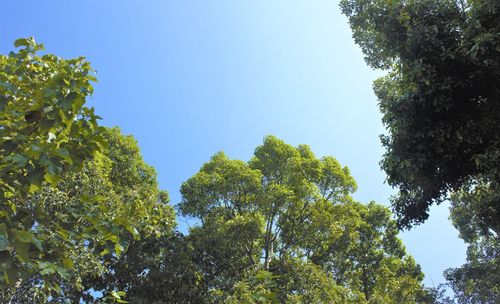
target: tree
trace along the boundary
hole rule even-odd
[[[421,1],[379,0],[342,0],[341,5],[342,11],[349,19],[355,41],[362,48],[366,61],[371,67],[389,70],[388,75],[375,81],[374,87],[389,135],[382,136],[382,142],[386,149],[381,165],[388,175],[388,183],[399,188],[399,194],[392,202],[400,227],[407,228],[427,220],[429,206],[435,202],[439,203],[446,199],[450,191],[456,191],[471,180],[482,180],[498,193],[500,186],[500,104],[500,42],[498,33],[500,29],[500,2],[496,0],[425,0]],[[497,196],[489,208],[490,227],[499,227],[500,203]]]
[[[467,262],[460,267],[448,269],[445,273],[448,284],[454,292],[457,303],[496,303],[500,297],[500,242],[498,229],[490,228],[488,217],[490,215],[487,208],[493,200],[491,196],[499,195],[486,184],[479,182],[465,185],[463,189],[452,195],[451,218],[455,227],[459,230],[460,236],[468,244],[467,255]]]
[[[212,302],[216,303],[237,304],[278,304],[276,294],[272,291],[277,287],[274,281],[275,277],[269,272],[264,270],[259,270],[257,271],[251,271],[243,275],[243,279],[237,282],[226,292],[219,290],[212,291],[211,298]]]
[[[32,275],[29,280],[20,284],[22,288],[11,288],[4,296],[8,295],[15,301],[11,303],[23,303],[22,297],[28,298],[35,294],[44,294],[51,299],[42,302],[64,302],[79,303],[81,299],[89,303],[93,302],[95,292],[99,291],[106,297],[123,287],[113,280],[106,281],[101,278],[110,279],[111,273],[119,272],[119,267],[128,268],[128,256],[140,249],[145,249],[136,244],[140,238],[164,244],[161,239],[169,240],[175,226],[175,216],[172,207],[168,205],[168,194],[158,189],[156,171],[144,162],[134,137],[122,135],[118,128],[103,129],[102,135],[107,144],[106,148],[96,154],[93,159],[85,162],[82,169],[63,173],[56,188],[43,184],[40,192],[32,196],[32,203],[44,210],[44,230],[38,231],[40,239],[49,240],[45,246],[48,252],[65,252],[69,254],[66,259],[68,269],[64,276],[60,276],[48,278],[42,275]],[[82,207],[81,197],[94,197],[94,201],[87,200]],[[54,290],[45,288],[52,282],[60,288]]]
[[[399,188],[399,194],[393,201],[393,208],[397,214],[400,227],[408,228],[428,218],[428,207],[435,202],[439,203],[452,196],[451,218],[462,239],[468,243],[467,263],[461,267],[448,270],[445,275],[459,303],[494,303],[499,294],[500,254],[498,238],[500,231],[500,108],[500,38],[500,2],[492,0],[470,1],[393,1],[345,0],[341,2],[342,11],[348,16],[355,40],[361,47],[370,66],[389,70],[388,75],[375,81],[374,87],[389,135],[381,137],[386,150],[381,165],[388,175],[388,183]]]
[[[64,171],[80,168],[85,160],[90,158],[104,143],[100,134],[103,129],[96,124],[99,117],[94,114],[93,108],[84,107],[85,99],[93,90],[91,82],[95,80],[89,63],[82,57],[66,60],[50,54],[40,56],[36,53],[44,48],[36,43],[33,38],[16,40],[15,46],[22,48],[16,53],[12,52],[8,55],[0,55],[0,260],[0,287],[16,284],[34,274],[48,277],[55,275],[66,276],[71,264],[69,257],[71,252],[64,248],[57,252],[51,252],[47,250],[53,240],[49,238],[45,238],[50,219],[40,205],[33,202],[32,197],[40,192],[43,183],[49,187],[56,186]],[[75,206],[74,212],[79,214],[85,206],[83,202]],[[78,231],[74,231],[74,238],[82,238]]]
[[[108,267],[110,269],[102,277],[93,279],[94,283],[89,285],[105,294],[109,294],[115,290],[125,291],[125,300],[131,303],[158,304],[162,303],[181,304],[190,304],[205,303],[207,296],[207,290],[197,264],[193,258],[193,248],[183,235],[176,233],[164,233],[159,239],[155,236],[145,237],[135,241],[119,259],[112,261]],[[101,299],[95,301],[89,300],[85,303],[100,303]]]
[[[263,145],[256,148],[253,158],[247,163],[237,160],[231,160],[223,153],[216,154],[192,177],[182,184],[181,191],[183,197],[179,207],[181,214],[197,218],[201,225],[192,229],[189,237],[193,243],[195,255],[206,285],[216,297],[214,303],[233,303],[237,299],[246,303],[261,303],[259,299],[267,299],[271,304],[275,296],[276,303],[324,303],[341,302],[398,303],[402,299],[407,303],[414,303],[425,293],[421,285],[423,277],[419,267],[407,253],[397,235],[398,230],[387,209],[374,203],[364,205],[353,201],[350,195],[357,187],[347,167],[343,167],[332,157],[316,158],[307,145],[293,147],[274,137],[267,136]]]
[[[172,232],[175,222],[174,210],[169,206],[167,193],[159,190],[154,169],[144,163],[135,140],[129,136],[122,136],[118,128],[108,129],[99,127],[93,109],[84,107],[85,99],[92,91],[91,81],[95,81],[90,64],[82,58],[67,60],[49,54],[40,56],[36,53],[44,47],[35,43],[33,38],[16,40],[15,45],[24,47],[19,52],[0,57],[0,141],[0,174],[0,246],[1,302],[24,303],[26,299],[39,299],[39,302],[62,301],[79,302],[81,297],[88,296],[88,281],[108,272],[110,262],[118,259],[137,238],[154,236],[159,237]],[[110,289],[115,298],[119,300],[121,295]]]
[[[70,253],[67,262],[70,269],[66,276],[51,278],[60,288],[56,291],[45,288],[48,279],[36,274],[21,285],[22,289],[12,288],[7,292],[14,300],[38,293],[49,294],[53,302],[79,302],[81,298],[88,302],[94,298],[90,289],[102,292],[105,297],[118,289],[114,281],[102,282],[101,277],[109,278],[111,272],[115,272],[117,265],[122,265],[129,251],[134,251],[138,240],[143,237],[151,242],[171,235],[176,222],[173,210],[167,203],[169,198],[165,191],[159,191],[155,170],[143,162],[135,140],[130,136],[123,136],[118,128],[104,129],[102,135],[108,144],[107,148],[97,153],[91,161],[85,162],[81,170],[67,172],[61,175],[61,180],[56,188],[45,186],[31,199],[50,216],[50,222],[40,234],[46,239],[50,239],[51,243],[47,245],[47,250],[54,252],[66,251]],[[81,204],[80,197],[93,197],[99,199],[93,203],[87,201],[82,211],[86,216],[76,218],[73,212]],[[86,237],[76,240],[73,235],[78,233]],[[89,222],[97,217],[100,221]]]

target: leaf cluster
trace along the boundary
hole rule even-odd
[[[498,101],[500,97],[500,41],[498,33],[500,29],[500,4],[497,0],[474,1],[435,0],[413,1],[371,0],[345,0],[341,2],[342,11],[349,19],[355,41],[362,49],[370,66],[388,70],[388,75],[375,81],[374,86],[388,134],[381,137],[386,150],[381,165],[388,175],[389,184],[399,188],[399,194],[393,200],[393,208],[398,216],[399,225],[404,229],[427,220],[429,205],[443,201],[451,190],[457,190],[471,178],[485,178],[496,185],[500,183],[499,167],[500,135],[500,110]]]

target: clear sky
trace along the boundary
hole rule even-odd
[[[202,0],[122,1],[113,0],[73,1],[62,0],[40,1],[0,0],[0,54],[13,50],[12,42],[19,37],[35,36],[36,40],[45,44],[47,51],[63,57],[86,56],[96,70],[99,81],[90,102],[103,119],[102,124],[108,126],[118,125],[124,133],[136,136],[145,160],[157,169],[161,187],[169,191],[173,203],[180,201],[179,186],[193,174],[217,151],[224,151],[232,158],[248,160],[265,135],[273,134],[293,145],[309,144],[317,156],[331,155],[350,168],[360,188],[353,197],[364,202],[374,200],[386,205],[393,190],[384,182],[385,175],[378,166],[383,151],[378,136],[384,132],[371,82],[383,73],[366,67],[360,50],[353,42],[346,18],[340,15],[337,1]],[[442,273],[445,268],[461,265],[465,258],[465,246],[448,220],[448,205],[432,208],[429,222],[401,235],[408,249],[426,273],[425,283],[430,286],[443,282]],[[183,220],[179,219],[180,229],[186,229]]]

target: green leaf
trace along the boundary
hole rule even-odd
[[[50,262],[39,262],[38,265],[41,270],[40,269],[40,274],[42,275],[46,275],[55,273],[56,271],[57,266],[54,264]]]
[[[19,260],[20,261],[26,263],[30,261],[29,250],[29,244],[21,242],[16,242],[15,241],[14,246],[16,252],[16,256]]]
[[[29,183],[32,185],[40,186],[43,180],[43,170],[40,168],[34,168],[30,170],[29,169],[28,173],[26,177]]]
[[[31,243],[34,236],[28,231],[16,231],[15,234],[15,238],[21,242],[26,243]]]
[[[28,192],[33,193],[40,191],[41,187],[40,185],[32,184],[30,186],[29,184]]]
[[[57,267],[57,271],[62,278],[66,280],[70,278],[70,274],[68,270],[62,267]]]
[[[0,223],[0,236],[8,237],[8,235],[6,225],[5,223]]]
[[[67,269],[74,269],[74,263],[72,259],[68,257],[64,257],[62,260],[63,266]]]
[[[58,234],[64,239],[70,238],[68,237],[70,236],[68,232],[68,231],[62,228],[56,230],[57,234]]]
[[[48,160],[47,165],[48,165],[47,172],[51,175],[58,175],[61,173],[62,169],[62,165],[57,162],[52,160]]]
[[[60,179],[60,177],[59,175],[55,175],[48,173],[47,172],[44,176],[45,180],[50,183],[54,186],[56,186],[58,183]]]
[[[68,150],[69,149],[63,148],[59,148],[61,149],[57,150],[57,155],[66,161],[70,164],[73,164],[73,161]]]
[[[114,248],[115,252],[117,256],[120,256],[124,249],[122,245],[118,243],[115,243]]]
[[[15,40],[14,45],[15,47],[26,46],[30,46],[30,40],[26,38],[22,38]]]
[[[140,239],[140,234],[136,228],[128,224],[125,227],[132,235],[136,240]]]
[[[43,149],[41,147],[34,144],[31,145],[31,150],[38,152],[43,152]]]
[[[42,275],[46,275],[55,273],[55,268],[51,266],[52,267],[48,267],[41,270],[40,273]]]
[[[21,273],[20,269],[17,266],[13,265],[12,267],[7,269],[4,273],[4,279],[7,284],[12,285],[16,283],[18,278]]]
[[[43,252],[43,249],[42,242],[37,238],[33,235],[32,236],[32,242],[39,251]]]
[[[106,248],[100,252],[99,255],[102,256],[103,256],[109,253],[109,249],[107,248]]]
[[[8,271],[4,271],[3,274],[3,278],[7,285],[11,284],[10,283],[10,279],[8,273]]]
[[[113,291],[110,293],[112,298],[118,303],[129,303],[126,301],[121,299],[121,297],[126,295],[126,293],[122,291]]]
[[[34,209],[34,216],[36,220],[40,223],[46,222],[45,221],[45,220],[48,216],[48,214],[41,205],[36,205]]]
[[[108,146],[108,144],[106,140],[103,136],[98,135],[93,137],[93,140],[100,144],[102,147],[107,148]]]
[[[27,164],[29,160],[29,158],[23,155],[19,154],[15,154],[10,157],[9,158],[16,164],[18,168],[22,168],[26,167]]]

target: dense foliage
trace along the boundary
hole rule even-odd
[[[366,205],[354,201],[350,195],[357,187],[347,168],[342,166],[332,157],[317,159],[307,146],[293,147],[270,135],[256,150],[255,155],[249,163],[231,159],[219,152],[180,188],[184,198],[178,206],[181,213],[196,218],[199,224],[191,229],[188,236],[173,232],[169,223],[171,213],[157,214],[158,218],[167,220],[158,233],[148,233],[140,229],[141,239],[129,239],[129,244],[120,256],[105,254],[100,258],[90,255],[74,264],[80,271],[73,277],[79,280],[66,282],[62,293],[52,293],[52,303],[72,303],[82,300],[86,303],[102,303],[110,300],[110,295],[116,295],[132,303],[387,303],[427,303],[428,292],[422,286],[423,274],[397,237],[398,229],[388,209],[373,202]],[[108,156],[115,170],[135,176],[138,171],[130,168],[130,151],[111,143]],[[17,291],[16,297],[40,296],[34,283],[29,282]],[[128,142],[114,129],[106,131],[108,143],[119,138],[120,146]],[[155,182],[152,189],[139,178],[126,186],[137,185],[155,194]],[[124,174],[107,174],[120,178],[107,180],[115,186],[121,182]],[[117,202],[117,207],[126,207]]]
[[[389,135],[381,137],[386,151],[381,165],[388,175],[388,182],[400,190],[398,197],[392,202],[402,228],[426,220],[429,205],[446,199],[449,190],[457,190],[471,178],[484,180],[498,192],[500,180],[500,38],[500,2],[496,0],[465,1],[439,0],[400,1],[396,0],[343,0],[341,4],[342,10],[349,18],[355,40],[361,47],[370,66],[389,70],[388,75],[377,80],[374,86]],[[500,216],[498,196],[489,206],[490,225],[498,227]]]
[[[445,276],[454,292],[458,303],[497,303],[500,298],[500,245],[499,230],[490,228],[488,222],[483,221],[488,216],[481,216],[485,212],[484,205],[489,205],[492,200],[492,196],[499,194],[487,184],[480,182],[478,183],[468,184],[460,191],[455,193],[452,197],[451,218],[455,227],[459,230],[460,236],[465,242],[469,244],[467,251],[467,262],[460,267],[449,269],[445,272]]]
[[[118,129],[106,129],[97,125],[98,116],[94,115],[93,109],[84,107],[85,97],[93,91],[89,81],[95,81],[89,63],[82,58],[67,60],[48,54],[40,56],[36,53],[43,48],[31,38],[17,40],[15,45],[23,47],[19,52],[0,57],[1,122],[0,169],[0,241],[2,302],[23,302],[31,298],[44,302],[51,293],[54,301],[62,293],[67,294],[70,290],[84,291],[84,279],[107,273],[108,260],[117,259],[133,240],[150,235],[160,236],[174,227],[175,221],[172,208],[167,205],[168,195],[158,190],[155,170],[144,163],[133,138],[121,135]]]
[[[33,203],[38,205],[50,218],[50,222],[42,235],[52,242],[46,245],[46,251],[57,252],[62,251],[61,246],[70,253],[67,274],[48,280],[44,275],[32,275],[28,281],[18,283],[18,288],[11,288],[0,297],[12,299],[16,303],[24,303],[22,297],[28,298],[36,296],[45,297],[43,302],[49,302],[48,296],[52,296],[51,302],[64,302],[77,303],[82,299],[89,302],[94,300],[95,291],[103,291],[103,296],[109,296],[116,288],[105,289],[113,281],[105,282],[101,278],[107,278],[119,263],[122,267],[129,267],[124,261],[130,252],[139,248],[134,244],[140,239],[156,239],[166,235],[171,235],[176,223],[172,207],[167,205],[168,197],[166,193],[158,189],[155,170],[143,162],[136,142],[132,137],[121,135],[118,128],[103,130],[102,135],[108,144],[107,148],[97,153],[91,161],[87,161],[81,170],[65,172],[56,188],[44,185],[43,189],[32,198]],[[80,220],[74,219],[71,210],[82,207],[86,216]],[[72,239],[70,234],[87,233],[88,237],[78,242]],[[88,201],[82,206],[79,197],[94,197],[99,199],[94,203]],[[56,290],[47,290],[46,286],[47,282],[53,282],[60,287]],[[65,233],[61,232],[59,227],[64,227]]]
[[[94,115],[92,108],[84,107],[85,98],[92,93],[91,81],[95,81],[89,64],[83,57],[67,60],[48,54],[40,56],[36,53],[43,48],[31,38],[17,40],[14,45],[21,48],[18,52],[0,56],[0,258],[0,286],[12,285],[34,274],[49,277],[55,274],[66,277],[72,263],[70,242],[74,241],[78,242],[89,237],[86,231],[68,231],[67,227],[52,222],[51,217],[34,198],[41,193],[43,182],[49,187],[57,185],[64,171],[81,168],[82,163],[100,149],[103,142],[101,135],[102,130],[97,124],[98,116]],[[71,218],[67,224],[71,225],[86,215],[84,211],[85,201],[93,199],[81,197],[82,203],[76,204],[70,212]],[[58,250],[49,250],[50,246],[55,246]],[[89,216],[88,222],[97,219]]]
[[[466,264],[461,267],[448,270],[445,275],[459,303],[496,303],[500,297],[500,52],[500,2],[496,0],[421,0],[417,1],[381,0],[343,0],[340,5],[350,23],[355,41],[361,46],[367,62],[371,67],[389,70],[388,75],[375,81],[374,87],[388,132],[381,140],[387,150],[381,163],[388,176],[388,183],[399,188],[399,193],[392,202],[400,227],[407,228],[427,220],[429,206],[435,202],[439,203],[452,195],[451,218],[462,239],[469,244]]]
[[[419,267],[407,253],[397,235],[397,226],[387,209],[373,202],[366,205],[353,201],[350,195],[357,187],[347,167],[343,167],[332,157],[317,159],[307,145],[293,147],[270,135],[255,151],[254,157],[247,163],[237,160],[232,160],[222,153],[218,153],[181,187],[183,198],[179,208],[182,214],[197,218],[201,224],[191,230],[189,237],[194,245],[195,260],[199,264],[201,276],[216,303],[399,303],[403,299],[405,303],[416,303],[425,293],[420,283],[423,277]]]

